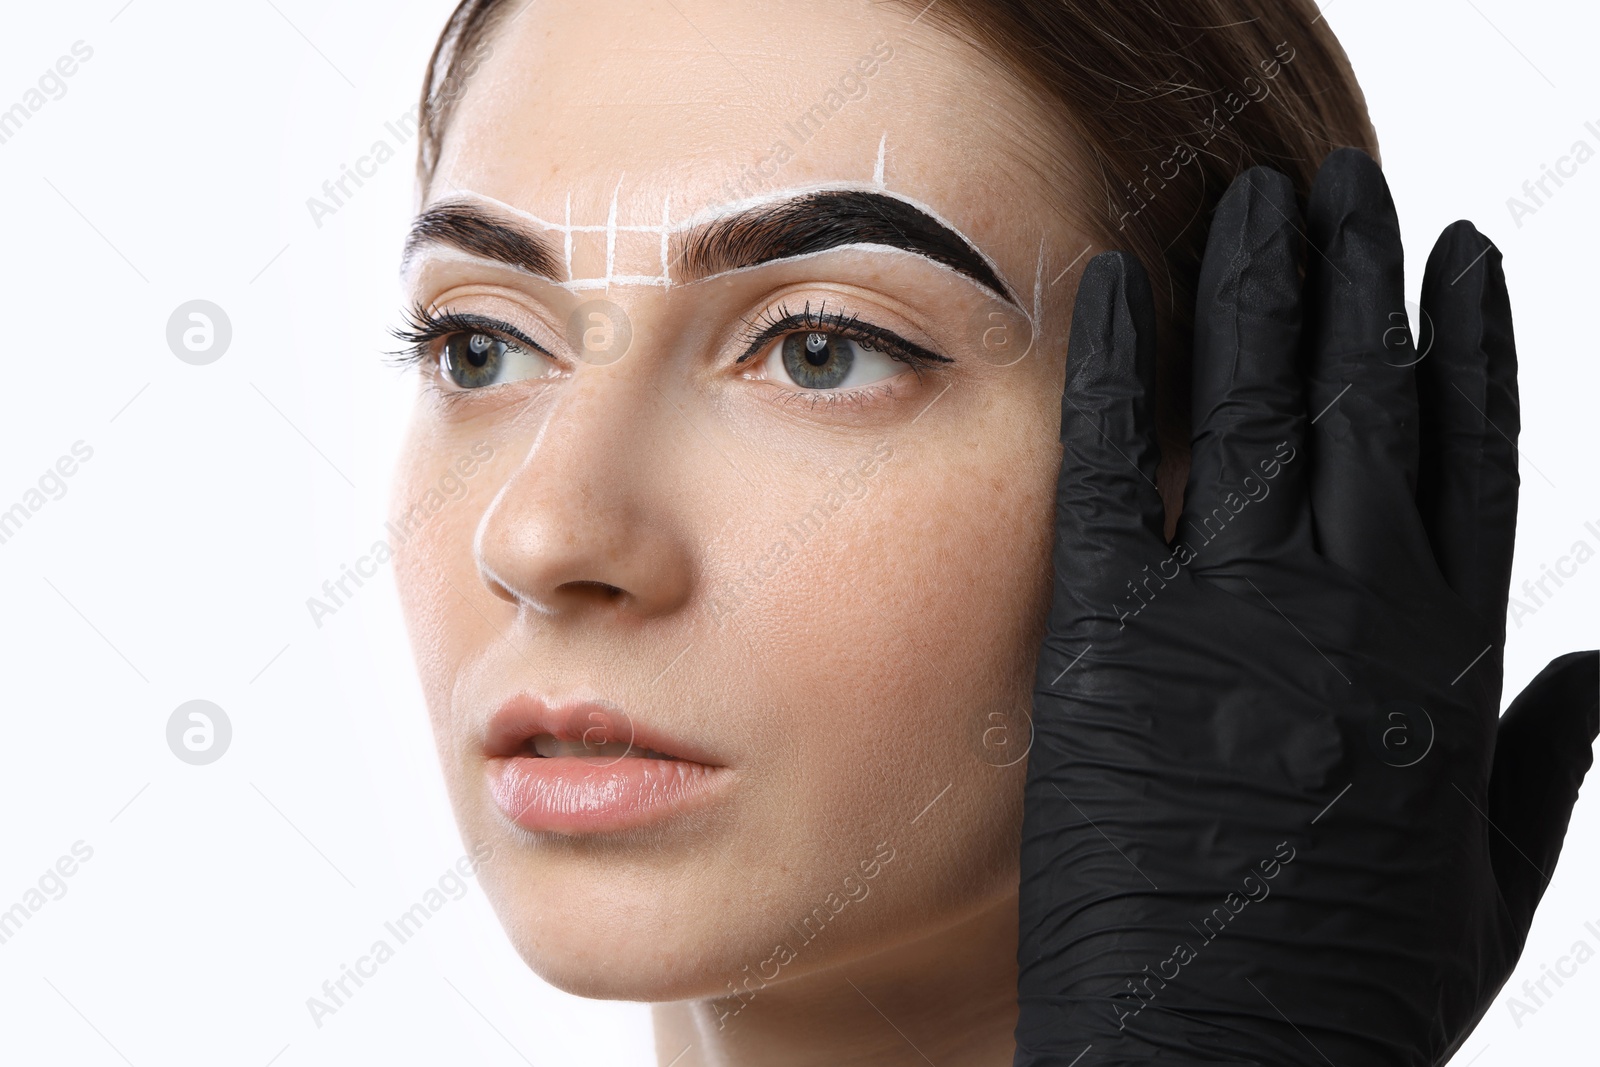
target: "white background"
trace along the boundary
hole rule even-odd
[[[448,905],[335,1015],[314,1027],[305,1000],[358,956],[461,855],[387,572],[317,629],[304,602],[381,536],[387,483],[407,407],[407,386],[377,358],[397,317],[396,252],[411,207],[413,139],[319,229],[305,202],[359,156],[410,108],[449,0],[372,3],[111,1],[73,4],[10,3],[0,46],[0,111],[82,39],[94,54],[0,151],[6,328],[0,396],[0,511],[12,505],[80,439],[94,454],[0,551],[7,727],[0,750],[0,910],[12,905],[80,839],[94,854],[0,951],[0,1062],[35,1064],[653,1063],[646,1008],[568,998],[533,978],[510,948],[477,887]],[[1504,249],[1521,356],[1523,494],[1514,587],[1600,528],[1600,481],[1594,469],[1600,362],[1594,329],[1600,158],[1518,228],[1505,203],[1581,138],[1600,150],[1600,10],[1576,0],[1335,0],[1324,6],[1364,84],[1406,234],[1413,298],[1433,236],[1454,218],[1470,217]],[[1591,1062],[1600,967],[1596,959],[1518,1027],[1502,995],[1456,1061],[1481,1066]],[[1600,789],[1590,783],[1511,991],[1600,927]],[[1506,689],[1513,694],[1554,654],[1600,643],[1600,560],[1510,632]],[[199,697],[221,704],[234,725],[231,750],[214,766],[188,767],[166,748],[165,723],[177,705]],[[195,297],[221,304],[233,323],[232,347],[209,367],[182,364],[165,344],[168,315]]]

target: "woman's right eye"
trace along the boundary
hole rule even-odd
[[[439,356],[439,366],[453,384],[462,389],[478,389],[520,380],[553,376],[556,366],[547,356],[515,342],[487,332],[474,331],[453,333],[444,337]]]

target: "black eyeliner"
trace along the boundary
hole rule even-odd
[[[926,365],[954,363],[953,359],[939,354],[907,340],[892,331],[861,320],[858,316],[826,311],[825,303],[812,313],[808,300],[802,312],[792,313],[781,303],[778,310],[779,318],[768,318],[764,327],[760,320],[747,325],[760,331],[748,338],[746,351],[735,360],[740,365],[758,353],[774,340],[787,334],[805,331],[832,332],[872,346],[890,356],[915,368]]]
[[[407,309],[405,325],[392,330],[392,335],[409,346],[399,351],[388,353],[389,357],[402,365],[425,362],[431,356],[430,347],[440,340],[461,333],[483,333],[517,344],[552,359],[556,358],[543,347],[509,324],[486,316],[459,312],[436,312],[419,304]]]

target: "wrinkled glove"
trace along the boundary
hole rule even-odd
[[[1084,271],[1072,324],[1063,407],[1051,618],[1037,668],[1022,847],[1017,1065],[1256,1064],[1260,1065],[1439,1065],[1462,1043],[1512,969],[1556,862],[1600,722],[1600,654],[1559,657],[1498,718],[1507,596],[1518,494],[1516,358],[1500,253],[1466,221],[1445,230],[1426,266],[1422,309],[1436,331],[1421,353],[1405,323],[1401,243],[1392,198],[1375,162],[1346,148],[1322,165],[1303,221],[1288,179],[1264,167],[1240,175],[1217,207],[1200,276],[1194,350],[1192,469],[1175,538],[1167,543],[1155,477],[1153,302],[1146,274],[1128,254],[1104,253]]]

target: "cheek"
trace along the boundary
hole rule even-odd
[[[900,471],[870,511],[862,511],[857,529],[843,532],[843,539],[858,549],[832,592],[832,610],[852,619],[851,628],[872,636],[869,647],[881,652],[880,662],[896,664],[897,689],[917,680],[933,689],[971,690],[980,679],[991,684],[1010,674],[1020,652],[1044,557],[1035,500],[1020,482],[1010,459],[999,465],[980,454],[963,463],[943,457],[943,465]]]
[[[1013,419],[983,420],[1014,428],[1008,435],[966,438],[934,434],[896,444],[893,456],[806,540],[736,621],[749,652],[749,675],[771,704],[769,751],[784,751],[781,786],[818,850],[870,847],[858,834],[893,834],[918,861],[911,890],[927,907],[949,906],[994,889],[994,880],[1013,869],[1033,670],[1048,595],[1050,530],[1056,459],[1043,424],[1020,413]],[[936,817],[913,819],[947,786]],[[794,528],[789,518],[770,514],[767,523]]]
[[[1011,676],[1021,661],[1032,661],[1049,573],[1049,519],[1054,486],[1049,449],[1010,440],[926,441],[898,445],[894,454],[817,528],[773,517],[768,520],[793,552],[751,616],[761,618],[757,639],[771,648],[763,672],[809,679],[819,696],[871,693],[870,706],[889,696],[903,704],[925,695],[926,716],[941,711],[940,691],[972,692]]]
[[[436,716],[448,707],[451,688],[462,663],[473,654],[477,631],[485,624],[465,598],[481,594],[472,549],[474,530],[503,478],[499,460],[473,467],[471,476],[461,479],[457,465],[477,439],[459,441],[435,431],[420,419],[411,429],[391,484],[387,526],[397,590],[419,676],[429,707]]]

